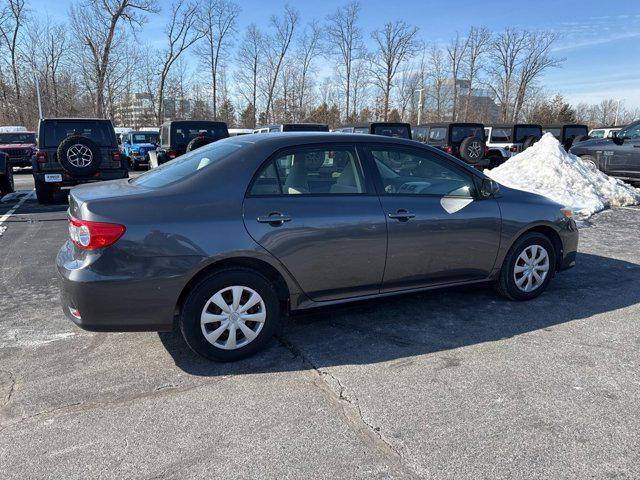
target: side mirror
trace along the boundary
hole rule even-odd
[[[487,199],[491,198],[496,195],[499,191],[499,185],[494,181],[490,179],[484,178],[482,182],[480,189],[479,196],[480,199]]]
[[[614,143],[618,145],[622,145],[624,142],[624,138],[626,137],[621,137],[616,134],[612,137],[611,138],[611,139]]]

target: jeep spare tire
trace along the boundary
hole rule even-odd
[[[186,152],[189,152],[206,145],[213,142],[215,139],[211,137],[205,136],[199,136],[192,139],[188,144],[186,148]]]
[[[523,142],[522,148],[522,152],[523,151],[530,147],[534,144],[539,140],[540,140],[540,137],[536,136],[526,136]]]
[[[86,137],[78,135],[72,135],[62,140],[57,149],[57,154],[58,160],[64,170],[72,175],[83,176],[89,176],[95,173],[98,169],[102,160],[99,146],[92,140]]]
[[[471,136],[466,138],[461,142],[460,149],[460,157],[467,162],[474,164],[480,161],[484,156],[485,145],[484,141],[476,137]]]

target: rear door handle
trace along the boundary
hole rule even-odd
[[[257,222],[262,223],[268,223],[273,226],[282,225],[283,223],[291,221],[293,217],[286,215],[284,215],[278,212],[273,212],[268,215],[257,217]]]
[[[389,212],[388,217],[392,219],[396,219],[402,221],[406,221],[410,219],[415,217],[415,214],[403,209],[399,209],[396,213],[390,213]]]

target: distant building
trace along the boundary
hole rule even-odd
[[[122,101],[116,104],[114,119],[116,125],[137,128],[143,126],[147,126],[155,124],[155,118],[152,97],[149,93],[133,93],[124,98]]]

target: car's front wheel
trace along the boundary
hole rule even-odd
[[[532,232],[524,235],[516,241],[509,251],[504,261],[497,286],[499,292],[504,296],[513,300],[528,300],[539,296],[547,287],[555,271],[556,259],[555,249],[548,237],[538,232]]]
[[[278,297],[270,281],[258,272],[243,268],[234,268],[217,271],[199,282],[188,295],[181,310],[180,321],[181,332],[190,348],[199,354],[209,359],[219,361],[232,361],[247,357],[262,349],[271,338],[280,320],[280,307]]]
[[[581,158],[591,169],[595,170],[599,170],[599,168],[598,164],[593,156],[589,155],[585,155],[581,156]]]

